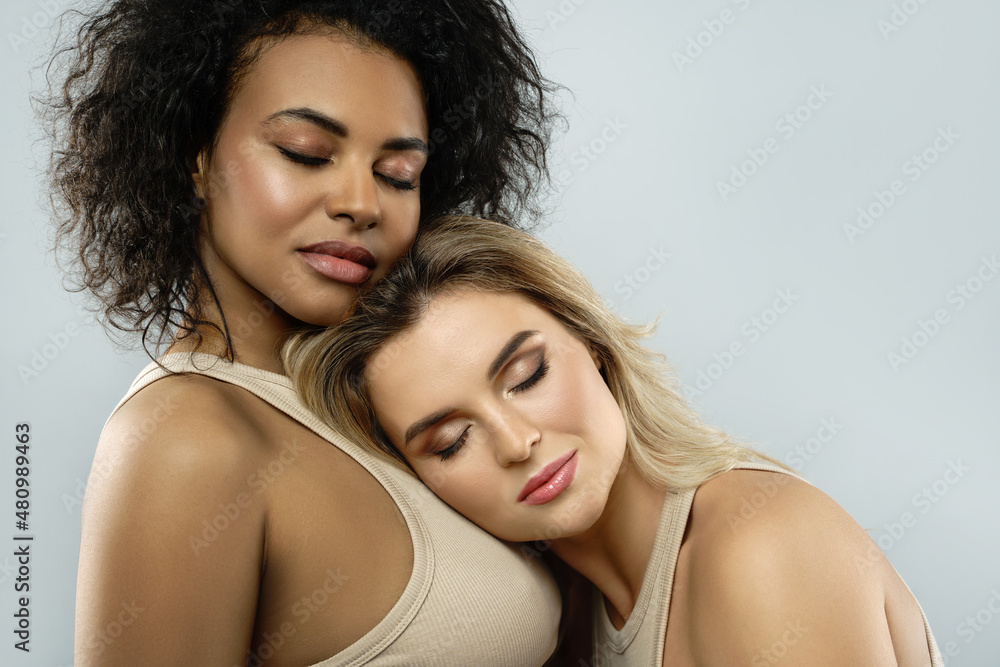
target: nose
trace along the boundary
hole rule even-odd
[[[498,414],[495,427],[495,451],[498,463],[503,467],[507,467],[530,457],[533,447],[539,443],[541,436],[540,430],[529,419],[509,407]]]
[[[376,177],[369,165],[357,160],[344,159],[332,175],[326,200],[326,213],[332,219],[344,220],[361,229],[369,229],[378,225],[382,216],[381,204]]]

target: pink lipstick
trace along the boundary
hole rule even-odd
[[[570,484],[574,478],[577,462],[576,456],[577,450],[573,450],[545,466],[542,470],[531,477],[518,495],[518,501],[531,505],[538,505],[548,503],[560,495]]]
[[[371,276],[376,263],[375,257],[364,247],[337,240],[330,240],[300,248],[298,252],[305,262],[322,275],[335,281],[350,284],[359,284],[368,280]]]

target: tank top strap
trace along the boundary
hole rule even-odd
[[[170,353],[147,365],[134,380],[126,393],[113,410],[108,420],[133,396],[148,385],[171,374],[180,373],[198,373],[243,388],[305,426],[355,459],[368,470],[374,462],[372,455],[348,440],[323,422],[300,401],[289,377],[237,362],[232,362],[207,353]],[[385,464],[378,461],[374,466],[380,468]]]
[[[381,483],[399,505],[399,500],[406,500],[406,495],[397,482],[398,477],[416,478],[400,468],[378,459],[323,422],[301,402],[289,377],[237,362],[232,362],[207,353],[172,353],[163,356],[143,369],[130,386],[125,395],[113,410],[109,419],[136,393],[153,382],[173,373],[198,373],[243,388],[309,429],[354,459]]]
[[[744,469],[764,471],[780,473],[794,477],[798,480],[812,484],[794,472],[767,461],[761,460],[755,460],[748,462],[740,462],[734,465],[731,469]]]
[[[197,373],[243,388],[309,429],[356,461],[386,490],[404,519],[413,545],[413,564],[410,580],[396,604],[385,618],[363,638],[337,656],[338,664],[362,664],[380,653],[406,629],[417,614],[427,596],[434,578],[435,558],[427,526],[416,509],[412,489],[422,484],[406,472],[377,459],[324,423],[300,401],[290,379],[286,376],[204,353],[170,353],[147,365],[133,381],[125,395],[112,412],[112,416],[133,396],[148,385],[173,373]]]
[[[593,654],[595,666],[608,664],[632,664],[630,646],[635,645],[663,645],[667,615],[669,611],[669,593],[672,587],[679,550],[675,547],[681,544],[696,489],[667,490],[657,529],[654,544],[634,608],[621,630],[615,628],[606,612],[604,595],[595,586],[592,591],[593,599],[594,639]]]

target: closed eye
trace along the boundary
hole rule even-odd
[[[308,166],[321,166],[330,162],[329,158],[304,155],[290,150],[278,145],[278,150],[291,161]],[[410,191],[415,190],[419,187],[414,181],[405,181],[393,178],[386,175],[377,173],[376,176],[392,188],[402,191]]]
[[[549,365],[547,360],[543,355],[543,357],[537,368],[531,376],[523,382],[510,389],[511,393],[517,393],[529,389],[539,382],[547,373],[549,369]]]
[[[278,150],[286,157],[294,162],[310,166],[319,166],[331,162],[328,158],[309,156],[294,152],[278,145]]]
[[[404,181],[392,178],[383,174],[377,174],[379,178],[380,178],[390,186],[397,190],[408,191],[414,190],[418,187],[416,183],[412,181]]]
[[[465,444],[468,438],[470,428],[468,426],[453,444],[444,449],[434,452],[435,455],[439,456],[442,461],[445,461],[459,451]]]
[[[531,376],[511,389],[511,393],[517,393],[529,389],[535,385],[546,376],[549,369],[549,363],[544,356],[536,369]],[[471,426],[466,428],[455,442],[443,449],[433,452],[433,454],[439,457],[441,461],[447,460],[461,450],[465,445],[469,436]]]

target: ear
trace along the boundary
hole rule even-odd
[[[204,201],[206,197],[208,188],[207,185],[207,162],[205,148],[198,152],[192,164],[192,181],[194,185],[196,196]]]

